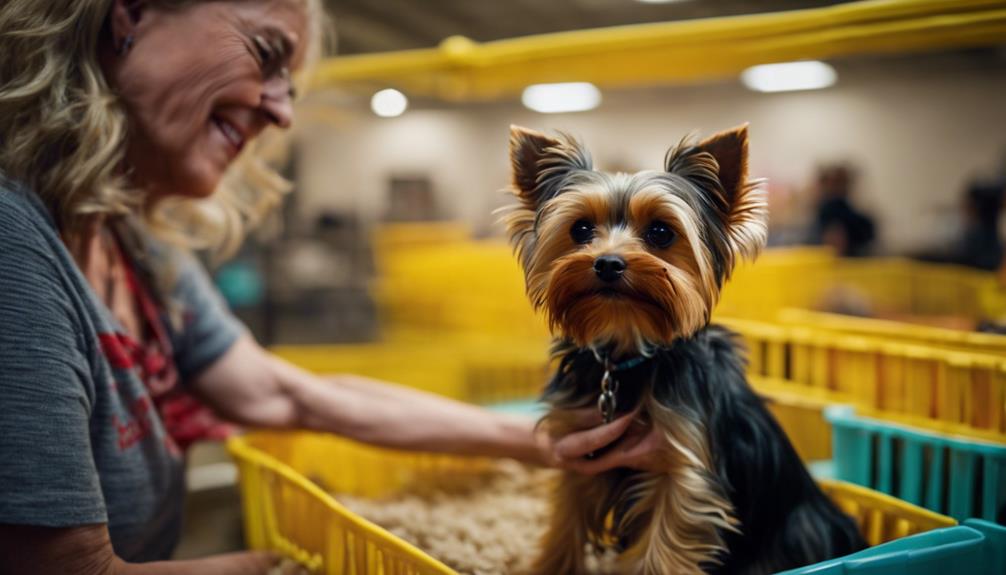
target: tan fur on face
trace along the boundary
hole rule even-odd
[[[629,217],[638,235],[642,235],[647,225],[656,220],[661,220],[671,225],[677,234],[677,238],[671,246],[665,250],[653,250],[670,265],[696,278],[695,282],[702,287],[702,294],[707,310],[706,317],[718,299],[719,290],[709,254],[704,248],[701,228],[697,225],[698,216],[691,207],[678,196],[669,193],[665,190],[648,188],[633,195],[629,201]],[[695,330],[702,326],[687,325],[683,327],[687,330],[683,335]]]
[[[645,349],[649,345],[666,343],[695,332],[707,323],[709,314],[718,297],[716,278],[696,222],[698,217],[686,201],[662,189],[643,189],[628,197],[626,225],[611,225],[617,211],[604,187],[627,186],[627,176],[587,180],[582,189],[571,190],[547,202],[537,213],[537,245],[523,257],[529,297],[536,308],[545,310],[552,328],[582,346],[614,343],[619,353]],[[627,297],[618,298],[596,295],[596,291],[607,286],[598,280],[593,269],[594,259],[605,254],[619,254],[628,264],[623,280],[618,287]],[[669,248],[661,250],[648,245],[640,238],[654,220],[664,221],[674,228],[677,238]],[[587,246],[576,245],[570,237],[569,229],[579,219],[596,224],[595,239]]]
[[[572,225],[578,220],[582,219],[592,222],[607,221],[609,209],[605,193],[600,187],[592,187],[585,190],[570,191],[550,201],[543,207],[538,215],[538,225],[537,244],[534,249],[526,253],[523,259],[527,285],[527,294],[537,310],[544,306],[547,287],[553,276],[553,269],[558,259],[565,255],[577,251],[580,247],[572,239],[569,233]]]
[[[654,342],[670,342],[679,334],[705,323],[705,307],[701,305],[702,295],[691,275],[646,252],[619,252],[628,265],[620,288],[624,295],[616,297],[598,294],[596,290],[604,286],[597,279],[592,267],[597,255],[588,251],[567,255],[554,262],[552,279],[547,285],[545,299],[550,325],[580,347],[610,343],[615,344],[617,354],[643,349]]]

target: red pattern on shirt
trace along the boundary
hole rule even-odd
[[[113,422],[117,429],[118,437],[118,449],[124,450],[138,443],[151,432],[152,424],[149,414],[151,407],[151,401],[149,397],[140,397],[130,408],[131,418],[124,422],[120,420],[117,416],[113,416]]]
[[[113,367],[119,369],[129,369],[134,366],[132,356],[135,351],[131,348],[135,345],[129,337],[123,334],[111,333],[109,334],[98,334],[99,341],[101,345],[103,353]]]
[[[179,384],[179,376],[173,360],[173,348],[162,318],[161,310],[137,276],[124,252],[119,249],[120,259],[124,264],[128,287],[138,303],[143,326],[143,342],[138,342],[127,333],[99,334],[99,340],[105,356],[113,367],[120,369],[135,369],[151,396],[142,398],[129,407],[131,418],[124,423],[116,417],[113,422],[117,429],[120,449],[126,449],[136,444],[152,431],[149,416],[152,399],[168,434],[164,441],[170,450],[178,452],[201,439],[224,439],[233,433],[234,428],[216,417],[210,409],[184,390]]]

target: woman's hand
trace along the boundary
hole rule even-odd
[[[662,434],[640,418],[638,411],[629,412],[607,424],[602,424],[601,416],[595,408],[584,408],[576,412],[573,419],[577,430],[562,437],[551,437],[544,428],[538,429],[538,442],[547,463],[551,466],[591,475],[621,467],[658,472],[666,468],[662,454],[666,444]],[[599,453],[598,457],[588,458],[590,453]]]

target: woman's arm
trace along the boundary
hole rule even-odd
[[[225,355],[196,378],[194,388],[206,402],[224,417],[245,425],[280,428],[303,428],[331,432],[360,441],[387,447],[469,455],[510,457],[538,464],[546,463],[545,452],[536,438],[533,420],[494,413],[475,406],[418,390],[351,375],[323,379],[266,352],[250,336],[242,336]]]
[[[535,428],[534,420],[495,413],[476,406],[406,387],[351,375],[322,379],[264,351],[250,336],[245,335],[221,358],[195,379],[194,388],[208,404],[224,417],[245,425],[278,428],[305,428],[334,433],[360,441],[386,447],[468,455],[506,457],[593,474],[621,466],[653,470],[659,467],[659,439],[651,428],[633,425],[635,414],[629,414],[603,425],[595,409],[584,410],[577,431],[560,438],[553,438]],[[594,460],[586,459],[584,455],[606,448],[605,456]]]

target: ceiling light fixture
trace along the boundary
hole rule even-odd
[[[837,74],[834,68],[826,63],[818,61],[800,61],[796,62],[759,65],[748,68],[742,72],[741,79],[744,85],[749,89],[760,92],[777,92],[822,89],[833,85],[837,80]]]
[[[539,84],[529,86],[523,91],[522,102],[527,108],[542,113],[560,113],[586,111],[596,108],[601,103],[601,94],[597,87],[590,83],[584,82],[569,82],[567,83]]]
[[[408,106],[408,99],[403,93],[397,90],[389,88],[379,91],[372,96],[371,103],[371,108],[374,113],[381,117],[395,117],[399,116],[405,112]]]

